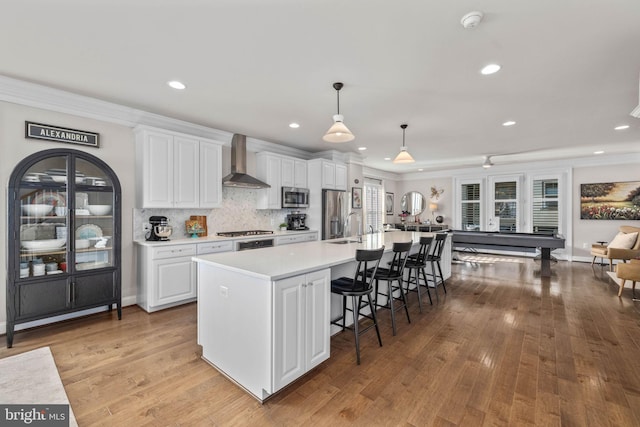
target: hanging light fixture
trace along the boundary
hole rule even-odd
[[[331,127],[323,137],[323,140],[328,142],[337,143],[349,142],[355,139],[355,137],[348,128],[344,125],[343,121],[343,117],[340,113],[339,109],[340,105],[339,100],[339,91],[343,88],[343,83],[337,82],[333,84],[333,88],[337,91],[337,114],[333,116],[334,123]]]
[[[494,165],[491,160],[491,156],[485,156],[485,159],[483,164],[482,165],[483,168],[487,169],[493,166]]]
[[[405,131],[408,125],[407,124],[403,124],[400,126],[403,130],[403,141],[401,149],[399,153],[393,161],[393,163],[412,163],[416,161],[413,158],[409,153],[405,145]]]

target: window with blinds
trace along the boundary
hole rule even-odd
[[[558,232],[559,223],[558,200],[558,179],[541,179],[533,181],[533,198],[532,202],[533,218],[533,232],[541,234],[553,234]]]
[[[365,229],[363,230],[365,233],[369,231],[369,226],[373,227],[376,232],[383,229],[384,215],[384,190],[382,185],[372,182],[365,181],[364,186],[364,225]]]
[[[461,184],[461,224],[463,230],[480,230],[480,183],[473,183],[469,184]]]

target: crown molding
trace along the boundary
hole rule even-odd
[[[561,159],[550,161],[544,161],[526,162],[503,165],[495,165],[490,168],[485,169],[478,165],[473,167],[452,169],[448,170],[428,171],[411,173],[400,175],[399,181],[407,181],[440,178],[446,178],[466,176],[472,175],[477,176],[483,176],[510,173],[516,173],[524,171],[534,172],[552,169],[574,169],[584,167],[596,167],[608,165],[624,165],[628,164],[637,165],[640,161],[640,153],[628,153],[628,154],[594,155],[579,158]]]
[[[16,104],[98,120],[133,128],[137,126],[146,126],[209,139],[220,142],[224,145],[230,145],[233,133],[200,125],[128,107],[86,96],[76,94],[42,85],[0,75],[0,100]],[[270,151],[305,158],[310,158],[312,153],[253,138],[248,138],[247,148],[252,151]]]

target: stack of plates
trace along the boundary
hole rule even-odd
[[[28,173],[24,175],[23,180],[23,181],[28,182],[40,182],[42,177],[47,175],[43,173],[38,173],[32,172],[34,173]]]
[[[63,183],[67,183],[67,173],[66,169],[60,168],[53,168],[55,169],[50,169],[46,171],[46,175],[48,175],[53,181]],[[84,179],[85,175],[83,173],[76,171],[76,175],[75,180],[76,183],[82,183]]]

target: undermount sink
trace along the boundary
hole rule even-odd
[[[343,244],[354,243],[358,243],[358,241],[354,240],[344,240],[340,241],[330,241],[326,243],[337,244]]]

